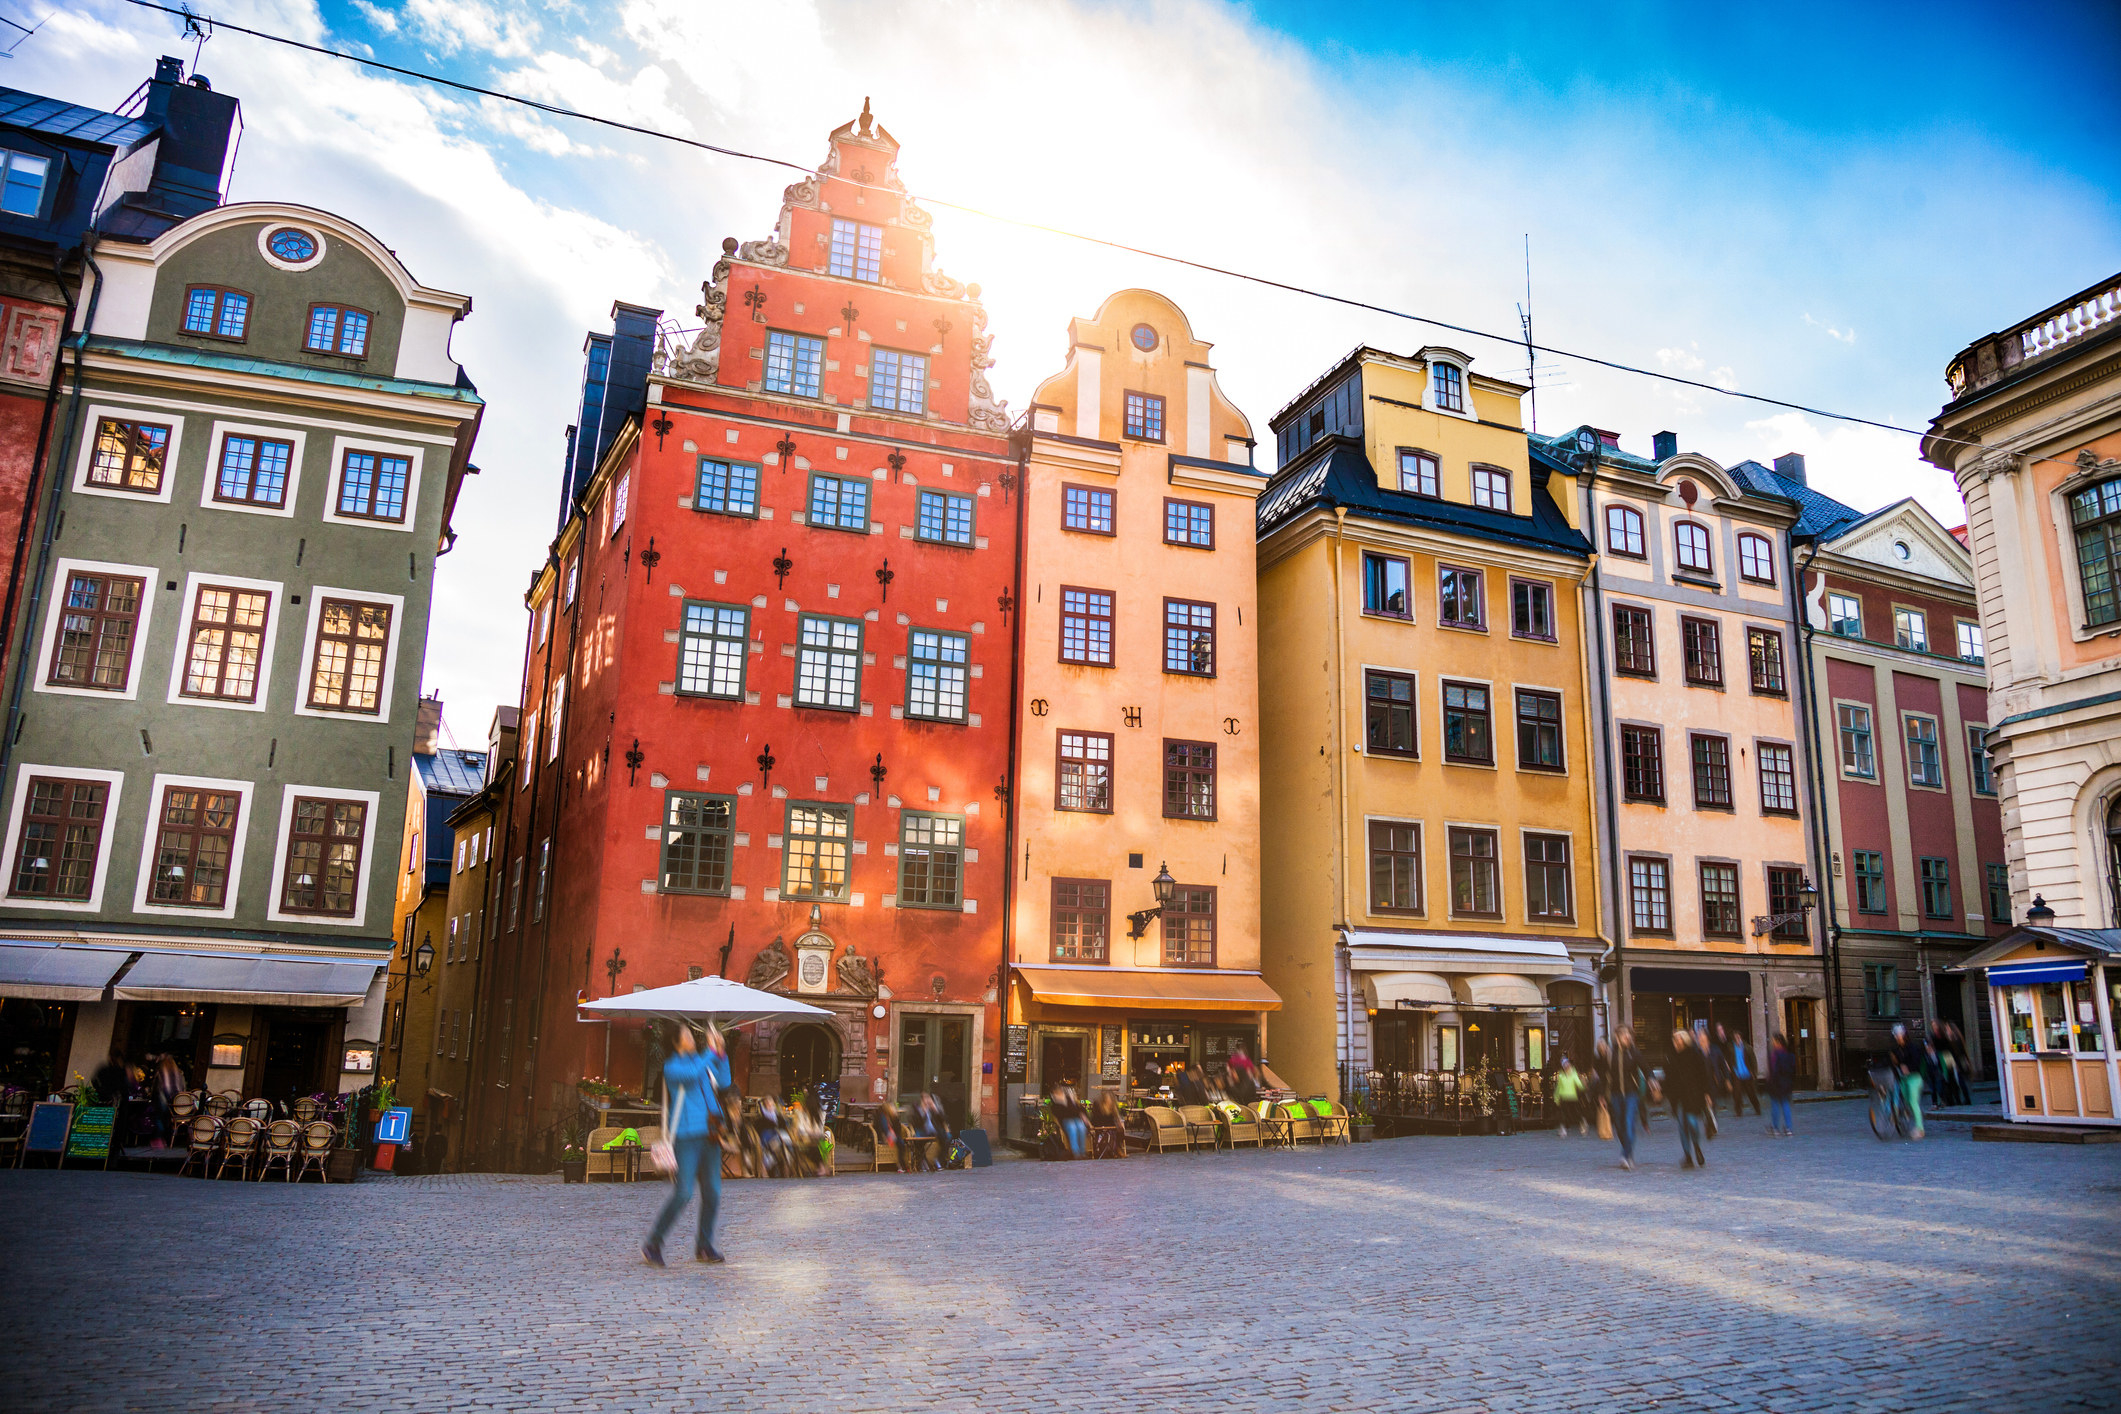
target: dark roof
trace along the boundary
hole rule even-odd
[[[124,116],[14,89],[0,88],[0,125],[26,129],[43,136],[106,145],[123,152],[155,133],[161,125],[155,120]]]
[[[1754,461],[1746,460],[1726,468],[1748,488],[1760,494],[1784,497],[1799,506],[1800,516],[1791,533],[1797,539],[1822,539],[1866,517],[1864,513]]]
[[[431,754],[415,753],[413,759],[430,794],[466,796],[475,794],[483,788],[486,759],[486,752],[441,747]]]
[[[1587,558],[1593,547],[1566,520],[1548,492],[1543,468],[1534,468],[1531,517],[1522,516],[1381,488],[1359,440],[1343,433],[1324,436],[1291,465],[1273,476],[1258,502],[1258,531],[1263,535],[1312,506],[1342,506],[1373,519],[1431,526],[1453,533]]]
[[[203,367],[368,390],[440,398],[471,404],[483,402],[465,378],[451,384],[356,373],[272,360],[202,348],[180,347],[93,334],[88,341],[92,350],[118,353],[138,359]]]

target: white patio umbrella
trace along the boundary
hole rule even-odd
[[[726,1028],[770,1018],[830,1017],[828,1010],[756,989],[722,977],[707,976],[659,988],[580,1003],[580,1009],[599,1018],[628,1017],[713,1022]]]

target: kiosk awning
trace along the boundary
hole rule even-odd
[[[1280,997],[1255,974],[1208,971],[1156,971],[1101,968],[1073,968],[1021,967],[1018,974],[1037,1000],[1048,1005],[1137,1009],[1151,1011],[1277,1011],[1282,1006]]]
[[[2009,986],[2080,980],[2086,978],[2087,962],[2080,960],[2044,960],[1990,966],[1987,970],[1987,978],[1990,986]]]
[[[1426,972],[1407,971],[1364,974],[1362,981],[1368,1007],[1375,1009],[1389,1009],[1402,1002],[1433,1005],[1448,1008],[1457,1005],[1450,983],[1443,975]]]
[[[1436,974],[1509,972],[1531,977],[1571,975],[1575,966],[1561,939],[1463,933],[1407,933],[1355,929],[1345,934],[1352,966],[1359,971],[1393,972],[1409,967]]]
[[[1459,975],[1451,977],[1451,986],[1463,1004],[1472,1007],[1514,1007],[1545,1008],[1546,998],[1538,986],[1523,976],[1497,973]]]
[[[126,950],[75,948],[21,944],[0,944],[0,997],[55,1001],[97,1001],[130,954]]]
[[[136,1001],[206,1001],[222,1003],[288,1006],[349,1006],[363,1002],[382,963],[221,956],[158,952],[145,953],[114,991],[118,999]]]

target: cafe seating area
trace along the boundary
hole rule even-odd
[[[1179,1106],[1142,1099],[1130,1099],[1121,1110],[1121,1126],[1110,1130],[1092,1126],[1087,1158],[1119,1159],[1130,1153],[1227,1152],[1242,1147],[1293,1150],[1307,1144],[1322,1148],[1330,1143],[1352,1144],[1354,1117],[1346,1106],[1318,1097],[1310,1099],[1261,1100],[1247,1105],[1225,1100],[1203,1105]],[[1022,1102],[1024,1129],[1035,1133],[1039,1157],[1056,1160],[1069,1156],[1066,1140],[1047,1099],[1025,1096]]]
[[[1536,1071],[1498,1072],[1482,1076],[1458,1072],[1371,1072],[1366,1075],[1366,1104],[1383,1134],[1482,1132],[1494,1128],[1541,1128],[1556,1122],[1548,1102],[1546,1078]]]

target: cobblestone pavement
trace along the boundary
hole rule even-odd
[[[1415,1138],[1302,1154],[1176,1155],[1099,1164],[1011,1163],[969,1173],[726,1185],[723,1267],[645,1268],[636,1249],[663,1185],[563,1186],[549,1179],[464,1176],[295,1187],[91,1172],[0,1172],[0,1406],[12,1409],[1099,1409],[1915,1410],[2121,1406],[2121,1148],[1977,1143],[1941,1128],[1922,1144],[1876,1143],[1858,1102],[1799,1106],[1797,1140],[1768,1140],[1760,1120],[1726,1121],[1705,1173],[1679,1170],[1674,1126],[1660,1118],[1634,1174],[1619,1170],[1615,1146],[1547,1133],[1480,1139]]]

